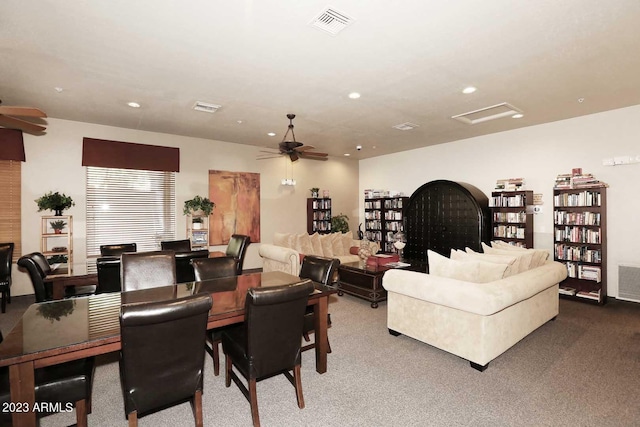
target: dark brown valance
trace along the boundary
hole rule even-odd
[[[25,161],[25,154],[23,140],[22,131],[13,129],[0,128],[0,160],[6,160]]]
[[[131,143],[97,139],[84,137],[83,140],[83,150],[82,165],[112,168],[179,172],[180,157],[178,148]]]

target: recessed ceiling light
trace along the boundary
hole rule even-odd
[[[512,115],[512,118],[517,119],[522,118],[523,116],[523,114],[519,113]]]
[[[583,97],[579,98],[578,97],[578,102],[581,103],[583,103],[585,100],[585,98],[581,98]]]
[[[242,124],[244,122],[241,120],[237,120],[238,125],[239,124]]]
[[[354,92],[350,93],[349,93],[348,97],[351,99],[357,99],[361,97],[360,93]]]
[[[64,89],[61,87],[55,87],[54,89],[56,92],[61,93]]]
[[[266,134],[271,137],[276,136],[276,133],[272,132],[270,132]]]
[[[362,149],[362,146],[361,145],[357,145],[356,148],[358,151]]]
[[[351,155],[348,153],[344,153],[344,156],[348,157]]]
[[[142,106],[139,103],[135,102],[128,102],[127,105],[133,108],[139,108]]]
[[[464,88],[462,92],[465,94],[469,94],[473,93],[478,89],[472,86],[470,86],[465,88]]]

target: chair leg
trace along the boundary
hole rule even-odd
[[[203,419],[202,396],[202,390],[197,390],[193,398],[192,403],[192,407],[194,415],[196,427],[203,427]]]
[[[231,383],[231,379],[232,361],[230,357],[226,355],[225,356],[225,363],[226,367],[225,372],[225,385],[227,388],[230,387]]]
[[[10,286],[7,290],[7,303],[11,304],[11,297]]]
[[[137,427],[137,411],[134,411],[128,414],[128,423],[129,427]]]
[[[220,340],[213,340],[211,344],[212,346],[212,356],[214,367],[214,376],[218,376],[220,371],[220,363],[219,346]]]
[[[332,353],[332,351],[328,337],[327,339],[327,353]]]
[[[80,400],[75,403],[76,413],[77,427],[88,427],[87,410],[87,400]]]
[[[2,292],[1,299],[1,312],[4,313],[6,312],[6,305],[8,296],[7,291],[3,290]]]
[[[306,342],[309,342],[310,341],[310,337],[308,333],[307,332],[303,332],[303,337]]]
[[[250,402],[252,418],[254,427],[260,427],[260,423],[258,410],[257,395],[256,378],[252,379],[248,379]]]
[[[295,384],[294,384],[296,392],[296,396],[299,408],[303,409],[305,406],[302,388],[301,381],[301,368],[300,364],[295,365],[293,372],[294,380]]]

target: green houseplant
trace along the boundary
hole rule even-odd
[[[347,215],[341,213],[336,215],[331,218],[331,231],[335,233],[337,232],[344,233],[349,231],[349,226],[348,221],[349,219]]]
[[[60,194],[59,192],[49,192],[35,200],[38,206],[38,211],[49,210],[54,211],[56,216],[60,216],[64,210],[69,209],[70,207],[76,205],[71,197],[64,194]]]
[[[54,221],[50,221],[50,224],[52,228],[56,234],[60,234],[64,228],[67,224],[64,220],[56,220]]]
[[[319,196],[319,188],[315,187],[314,187],[310,189],[311,195],[311,197],[316,198],[320,197]]]
[[[184,202],[184,206],[183,211],[184,215],[194,214],[195,212],[202,211],[204,215],[209,216],[215,206],[215,203],[208,199],[200,196],[196,196],[191,199]]]

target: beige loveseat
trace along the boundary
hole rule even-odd
[[[272,244],[264,243],[260,245],[259,254],[263,260],[263,271],[281,271],[298,276],[302,258],[306,255],[313,255],[339,259],[341,263],[356,262],[360,260],[357,252],[362,241],[353,239],[352,233],[310,234],[275,233]],[[380,247],[375,243],[369,241],[368,245],[374,255]]]
[[[403,334],[459,356],[470,361],[472,367],[482,371],[487,367],[488,363],[514,345],[523,338],[558,314],[558,285],[567,275],[566,268],[560,263],[540,258],[536,255],[538,265],[525,266],[522,257],[516,257],[522,271],[514,271],[504,274],[509,269],[502,267],[504,276],[484,283],[476,283],[458,278],[445,277],[403,270],[390,270],[384,275],[383,284],[388,294],[387,326],[392,335]],[[482,275],[475,264],[468,267],[473,277],[477,278]],[[429,257],[430,270],[432,267],[432,253]],[[446,263],[462,262],[450,260]],[[530,257],[526,262],[533,263]]]

